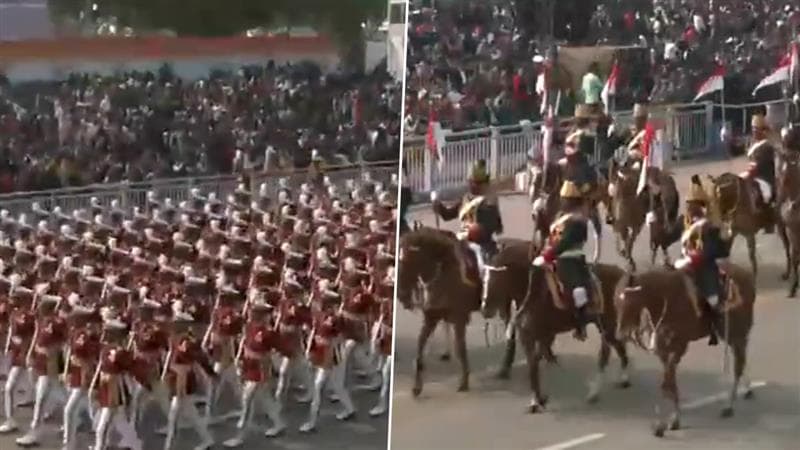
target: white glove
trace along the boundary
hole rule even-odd
[[[614,134],[615,130],[615,126],[613,123],[608,127],[607,136],[607,137],[611,137]]]
[[[647,213],[646,218],[646,222],[649,226],[650,225],[656,222],[656,216],[654,212],[652,211],[651,211]]]
[[[533,261],[532,265],[538,267],[544,266],[545,262],[545,259],[542,257],[544,256],[537,256]]]
[[[436,191],[432,191],[430,194],[430,198],[431,202],[433,202],[437,201],[438,197],[438,192]]]

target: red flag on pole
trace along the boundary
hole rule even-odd
[[[650,157],[651,149],[655,136],[655,128],[649,121],[646,126],[644,135],[640,150],[642,154],[642,164],[639,181],[637,187],[637,195],[643,191],[646,181],[646,174],[649,167],[651,159]]]

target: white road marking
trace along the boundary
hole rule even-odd
[[[727,400],[729,393],[728,391],[700,398],[684,404],[681,406],[683,410],[689,410],[701,408],[720,401]],[[763,387],[767,385],[767,383],[763,381],[757,381],[751,383],[750,389],[752,390]],[[745,388],[740,387],[739,391],[739,395],[741,395],[745,392]]]
[[[596,434],[591,434],[545,447],[542,447],[537,450],[563,450],[579,446],[591,442],[601,439],[606,435],[603,433],[594,433]]]

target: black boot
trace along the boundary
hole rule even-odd
[[[575,328],[573,336],[580,341],[585,341],[587,337],[586,332],[586,325],[587,319],[585,310],[586,306],[580,308],[576,308],[575,313]]]
[[[718,339],[715,324],[717,316],[716,311],[712,308],[708,306],[707,315],[707,324],[709,333],[709,337],[708,346],[718,346]]]

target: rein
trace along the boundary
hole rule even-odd
[[[643,345],[641,337],[641,331],[637,330],[636,335],[636,343],[643,349],[647,351],[654,351],[656,346],[656,338],[659,329],[666,315],[668,302],[665,297],[664,302],[660,316],[658,320],[655,324],[647,347]],[[648,311],[648,315],[650,312],[649,308],[645,307]]]

